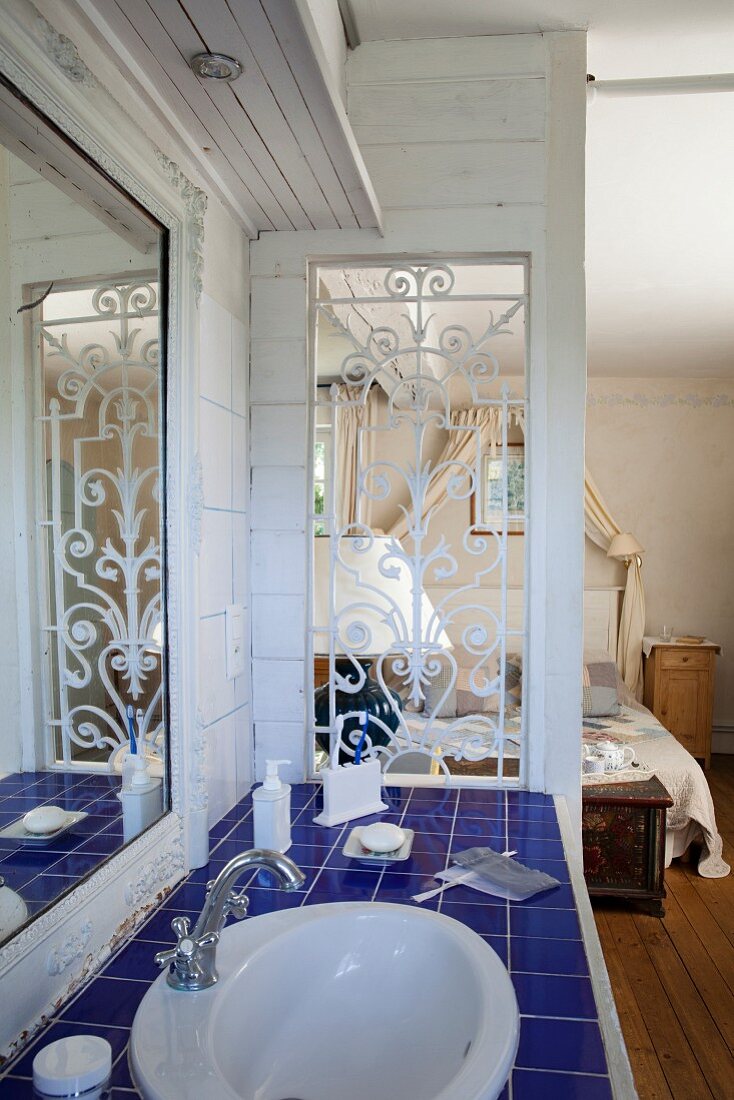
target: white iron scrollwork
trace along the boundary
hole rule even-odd
[[[135,735],[143,751],[160,756],[163,742],[162,687],[162,602],[160,488],[161,398],[158,285],[153,281],[138,279],[64,286],[47,297],[37,329],[37,344],[41,349],[44,390],[43,437],[46,477],[46,509],[49,615],[45,628],[51,639],[48,683],[49,729],[48,761],[71,767],[92,761],[109,767],[129,741],[127,709],[132,706]]]
[[[525,288],[486,294],[476,289],[483,264],[471,260],[474,284],[462,262],[363,265],[354,279],[344,267],[330,278],[330,264],[319,268],[321,290],[313,303],[312,322],[317,341],[332,337],[350,349],[340,362],[339,383],[317,390],[318,424],[329,422],[333,442],[328,513],[314,518],[329,537],[329,621],[313,621],[313,638],[326,638],[330,664],[330,720],[316,729],[334,738],[344,701],[337,712],[336,693],[359,696],[367,679],[366,659],[388,703],[389,722],[370,714],[365,738],[358,729],[348,733],[346,753],[353,756],[358,739],[364,741],[362,756],[379,756],[385,767],[408,753],[428,754],[438,770],[449,771],[447,761],[493,761],[483,772],[499,782],[523,782],[525,738],[520,706],[509,706],[508,657],[523,650],[525,627],[508,621],[508,536],[517,507],[508,487],[508,429],[526,426],[526,401],[513,395],[501,374],[497,348],[510,335],[524,362]],[[490,446],[499,456],[501,513],[484,522],[469,520],[469,500],[482,494],[483,458]],[[354,474],[340,468],[345,412],[354,418]],[[476,701],[475,711],[450,714],[446,708],[458,689]],[[467,517],[466,525],[448,530],[440,515],[445,504]],[[340,479],[352,475],[355,487],[351,505],[344,504]],[[375,507],[393,519],[385,534],[374,529]],[[498,285],[503,265],[487,263]],[[379,560],[370,573],[367,563],[379,549]],[[365,414],[370,401],[377,402],[379,413]],[[346,605],[338,593],[350,592]],[[389,689],[399,692],[402,708]]]

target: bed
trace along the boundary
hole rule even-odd
[[[666,866],[686,851],[692,842],[700,841],[702,846],[697,869],[702,876],[712,878],[726,877],[731,869],[722,857],[722,840],[717,830],[713,803],[705,775],[699,764],[641,703],[636,701],[624,684],[619,685],[619,696],[622,704],[621,713],[617,716],[584,719],[583,738],[586,744],[608,737],[632,746],[645,775],[654,773],[673,798],[673,806],[667,811]],[[593,778],[587,778],[586,782],[594,782]]]

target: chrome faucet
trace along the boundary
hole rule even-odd
[[[167,982],[174,990],[195,991],[211,987],[218,979],[216,968],[216,946],[229,913],[242,920],[247,915],[248,899],[243,891],[237,892],[232,888],[245,870],[256,868],[267,868],[278,878],[282,889],[289,891],[297,890],[305,881],[305,876],[293,861],[283,854],[265,849],[251,849],[235,857],[225,866],[216,879],[207,884],[207,895],[202,910],[192,932],[188,917],[178,916],[172,920],[172,928],[177,937],[176,947],[155,954],[155,961],[161,968],[169,967]]]

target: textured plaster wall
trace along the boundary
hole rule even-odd
[[[731,478],[734,471],[734,382],[721,380],[591,379],[589,386],[586,447],[587,463],[615,519],[623,529],[632,531],[645,548],[644,568],[648,633],[657,633],[663,623],[671,624],[676,632],[706,635],[723,646],[723,655],[718,659],[714,717],[715,726],[729,726],[734,733],[734,579],[732,575],[732,547],[734,543],[734,495]],[[586,583],[622,583],[623,571],[586,540]]]

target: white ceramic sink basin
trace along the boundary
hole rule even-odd
[[[197,993],[172,990],[162,974],[142,1000],[132,1027],[130,1054],[134,1077],[146,1100],[409,1100],[491,1100],[499,1095],[515,1059],[519,1030],[518,1009],[511,981],[499,957],[476,933],[448,917],[402,905],[340,903],[287,910],[246,920],[224,930],[217,952],[219,984]]]

